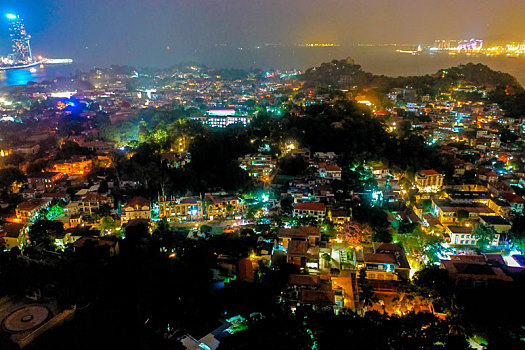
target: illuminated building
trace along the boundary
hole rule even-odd
[[[459,44],[457,48],[458,51],[463,51],[461,50],[470,51],[480,51],[483,46],[483,40],[469,39],[471,40],[466,41],[466,40]]]
[[[366,278],[375,292],[396,292],[398,285],[398,281],[408,281],[410,273],[410,265],[407,259],[405,251],[401,244],[389,243],[382,243],[377,246],[375,244],[370,247],[366,247],[362,250],[356,251],[356,263],[359,268],[364,268],[366,272]]]
[[[474,235],[472,235],[472,231],[473,227],[471,225],[467,226],[461,226],[451,225],[446,227],[445,231],[450,238],[450,243],[457,245],[468,245],[475,246],[477,241]]]
[[[145,198],[141,197],[135,197],[128,201],[128,202],[122,209],[121,222],[126,223],[131,220],[138,219],[143,219],[148,220],[151,218],[150,207],[150,201]]]
[[[224,117],[236,115],[236,110],[232,108],[227,108],[223,109],[212,109],[208,110],[208,115],[211,116],[220,116]]]
[[[442,188],[443,184],[443,175],[434,170],[424,170],[416,175],[415,180],[416,185],[421,192],[437,192]]]
[[[517,195],[513,193],[504,193],[500,196],[510,205],[510,210],[515,213],[522,214],[524,210],[525,202],[525,201],[522,197]]]
[[[217,127],[224,128],[230,125],[235,124],[243,124],[244,127],[251,123],[252,117],[246,115],[238,111],[233,108],[217,108],[208,110],[207,114],[203,116],[203,115],[192,116],[190,120],[194,120],[202,122],[202,123],[211,127]]]
[[[313,217],[317,219],[324,219],[326,212],[326,208],[325,204],[316,202],[309,202],[305,203],[298,203],[293,206],[293,217]]]
[[[89,193],[83,197],[79,204],[80,211],[88,215],[92,215],[96,211],[100,210],[103,205],[112,206],[113,204],[113,200],[111,196],[107,196],[96,193]]]
[[[388,167],[383,165],[379,165],[377,166],[373,166],[371,169],[372,173],[376,179],[383,179],[388,178],[390,173]]]
[[[96,152],[97,154],[102,153],[106,153],[110,152],[115,149],[115,146],[116,142],[110,141],[88,141],[80,140],[76,143],[78,143],[80,147],[88,148],[88,149]]]
[[[454,51],[458,52],[465,51],[480,51],[483,46],[483,40],[473,39],[468,40],[437,40],[434,42],[434,46],[429,50],[434,51]]]
[[[14,63],[18,63],[22,62],[27,63],[31,63],[33,60],[30,43],[31,36],[27,33],[24,25],[23,20],[19,15],[9,14],[6,16],[9,21],[9,30],[12,46],[12,58]]]
[[[336,224],[341,225],[351,221],[352,219],[350,212],[350,210],[342,208],[338,209],[333,208],[328,210],[328,214],[327,215],[329,220]]]
[[[28,177],[29,188],[39,191],[48,191],[54,189],[59,181],[64,177],[63,173],[55,172],[40,172],[42,173],[37,173]]]
[[[206,194],[206,214],[210,220],[216,219],[220,217],[227,217],[239,214],[243,211],[244,207],[242,202],[239,198],[230,196],[217,196],[209,194]]]
[[[211,127],[215,127],[224,128],[230,125],[237,124],[243,124],[241,125],[246,126],[251,123],[252,117],[248,116],[233,116],[235,115],[229,116],[209,115],[207,116],[199,116],[191,117],[192,120],[196,120],[202,122],[202,123]]]
[[[450,255],[450,260],[441,260],[441,267],[446,269],[449,275],[455,282],[455,286],[462,288],[469,288],[487,286],[494,283],[509,282],[513,281],[501,268],[494,264],[489,263],[484,255]]]
[[[74,175],[84,175],[89,173],[92,169],[93,163],[91,159],[80,158],[76,159],[77,158],[73,159],[62,161],[55,163],[52,168],[48,169],[51,171],[69,175],[69,176]]]
[[[46,207],[51,203],[51,199],[34,199],[24,202],[20,203],[16,208],[15,212],[16,214],[16,222],[28,223],[35,219],[40,211]]]
[[[12,155],[12,150],[10,149],[0,149],[0,157],[6,157],[10,155],[11,153]]]
[[[277,161],[270,156],[261,154],[254,155],[247,155],[243,158],[239,158],[240,167],[248,172],[249,176],[260,181],[269,182],[273,176],[276,166]]]
[[[0,230],[0,243],[4,242],[4,248],[9,250],[15,247],[19,247],[20,240],[21,236],[27,232],[27,228],[24,224],[18,223],[6,223]]]
[[[330,179],[337,180],[341,180],[342,176],[342,168],[337,165],[332,165],[324,163],[323,163],[321,164],[320,164],[318,169],[318,173],[320,177]]]
[[[442,225],[460,224],[462,220],[457,213],[464,212],[465,214],[464,222],[469,223],[465,220],[477,219],[480,215],[493,216],[498,215],[493,210],[481,203],[472,202],[468,203],[455,203],[449,200],[434,200],[434,212]]]
[[[166,218],[170,221],[189,221],[202,219],[203,215],[203,208],[202,201],[196,197],[178,198],[169,198],[166,196],[159,196],[159,218]]]
[[[287,258],[287,262],[302,267],[318,268],[319,260],[319,248],[317,245],[321,237],[321,232],[319,228],[315,227],[294,227],[290,228],[280,228],[278,232],[279,243],[278,244],[278,250],[286,251]]]

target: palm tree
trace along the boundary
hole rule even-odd
[[[358,281],[360,289],[359,294],[359,299],[363,304],[363,308],[366,313],[366,309],[379,301],[379,300],[375,294],[372,287],[369,283],[366,277],[366,270],[367,269],[363,268],[359,270],[359,277]]]

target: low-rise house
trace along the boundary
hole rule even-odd
[[[23,145],[16,147],[13,148],[13,153],[21,153],[25,155],[33,155],[38,153],[40,149],[40,145],[38,144],[25,144],[27,145]]]
[[[165,217],[170,221],[189,221],[198,220],[203,218],[203,205],[201,200],[197,197],[191,197],[177,198],[165,196],[159,196],[159,218],[163,218]]]
[[[498,182],[498,174],[492,171],[484,171],[482,172],[478,171],[478,176],[480,180],[491,184]]]
[[[389,177],[389,169],[387,166],[381,165],[379,166],[373,166],[371,169],[372,173],[376,179],[385,179]]]
[[[84,223],[83,218],[81,214],[76,214],[78,215],[70,215],[72,216],[67,215],[59,218],[58,220],[62,222],[64,225],[64,229],[68,230],[69,229],[73,229],[80,226]]]
[[[286,258],[288,263],[294,264],[300,267],[317,268],[319,267],[319,248],[317,245],[321,235],[319,227],[294,227],[292,228],[281,228],[278,233],[279,242],[277,248],[286,252]]]
[[[511,211],[518,214],[522,214],[524,209],[525,204],[525,200],[521,197],[513,193],[503,193],[501,196],[505,201],[509,203]]]
[[[318,219],[324,219],[326,214],[326,205],[322,203],[314,202],[309,202],[305,203],[300,203],[294,204],[293,209],[293,217],[312,217]]]
[[[49,169],[49,171],[57,172],[71,176],[72,175],[80,175],[82,176],[88,174],[92,169],[93,165],[93,161],[84,157],[74,157],[70,159],[56,162]]]
[[[465,213],[466,217],[462,219],[466,220],[477,219],[481,215],[486,215],[493,216],[498,215],[493,210],[483,204],[474,202],[468,203],[455,203],[449,200],[434,200],[434,212],[442,225],[448,225],[460,223],[462,220],[460,212]]]
[[[210,194],[206,194],[205,198],[206,206],[206,214],[209,219],[212,220],[222,217],[229,217],[237,215],[243,212],[244,208],[243,202],[237,197],[229,196],[218,196]]]
[[[472,234],[472,226],[464,226],[450,225],[445,228],[445,232],[447,233],[450,238],[450,243],[457,245],[467,245],[476,246],[477,240]]]
[[[81,248],[87,245],[91,245],[93,247],[106,251],[107,255],[111,257],[119,254],[119,244],[118,240],[103,239],[98,237],[82,237],[74,242],[73,245],[75,249]]]
[[[75,201],[70,203],[69,203],[63,208],[65,216],[72,217],[78,215],[81,213],[81,208],[80,201]]]
[[[150,201],[145,198],[141,197],[135,197],[130,200],[127,203],[122,209],[121,220],[122,223],[126,223],[134,219],[144,219],[148,220],[151,218],[150,205]]]
[[[366,247],[362,250],[356,253],[357,261],[358,266],[365,268],[366,272],[366,277],[376,292],[381,292],[396,291],[396,283],[409,280],[410,268],[404,249],[400,244],[390,243],[382,243],[377,246],[374,243],[372,247]]]
[[[28,182],[30,189],[41,191],[49,191],[53,190],[57,187],[57,183],[65,176],[59,172],[42,172],[40,173],[36,173],[28,176]]]
[[[0,228],[0,244],[3,243],[5,249],[9,250],[16,247],[20,247],[20,239],[21,235],[27,234],[27,226],[23,224],[19,223],[7,223]]]
[[[316,227],[294,227],[290,228],[280,228],[277,235],[279,240],[278,243],[285,251],[288,247],[289,241],[296,240],[307,241],[309,244],[314,246],[318,244],[321,238],[321,232],[320,228]]]
[[[490,183],[488,184],[488,188],[489,192],[493,194],[494,196],[499,197],[509,193],[514,193],[512,186],[502,181],[498,181],[500,182]]]
[[[461,288],[470,288],[482,286],[486,286],[493,283],[498,283],[513,282],[512,278],[505,274],[503,270],[499,267],[489,264],[484,256],[480,255],[451,255],[449,260],[441,260],[441,267],[446,269],[450,277],[455,281],[457,286]]]
[[[493,228],[497,233],[501,234],[506,233],[510,230],[512,226],[511,223],[500,216],[490,216],[480,215],[479,218],[480,219],[480,223],[485,224]]]
[[[104,154],[110,152],[115,148],[116,142],[112,141],[80,141],[78,142],[80,146],[80,147],[87,148],[90,150],[94,151],[98,154]]]
[[[103,205],[107,205],[111,207],[113,205],[113,201],[112,197],[96,193],[87,193],[79,202],[79,207],[81,212],[87,215],[91,215],[100,209]]]
[[[442,189],[443,183],[443,175],[434,170],[424,170],[416,174],[415,181],[417,188],[422,192],[437,192]]]
[[[349,209],[341,208],[332,208],[328,210],[328,219],[334,223],[337,224],[342,225],[352,220],[351,214]]]
[[[321,163],[318,167],[318,175],[322,178],[324,178],[334,180],[341,180],[342,176],[342,169],[338,165],[332,164]]]
[[[16,221],[20,223],[28,223],[34,220],[37,216],[39,212],[50,204],[52,200],[44,199],[32,199],[34,200],[29,200],[21,203],[17,205],[15,213],[16,213]]]
[[[275,172],[277,161],[269,155],[259,154],[253,155],[246,155],[245,157],[239,158],[239,163],[241,168],[247,171],[249,176],[257,180],[264,182],[268,182],[272,179]]]

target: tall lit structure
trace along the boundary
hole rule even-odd
[[[9,22],[9,30],[12,46],[12,58],[15,64],[18,63],[32,63],[33,59],[31,50],[30,41],[31,36],[26,32],[23,20],[19,15],[11,14],[7,14],[6,16]]]

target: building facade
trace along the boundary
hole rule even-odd
[[[416,185],[420,192],[437,192],[442,189],[443,183],[443,175],[434,170],[424,170],[416,175],[415,180]]]

